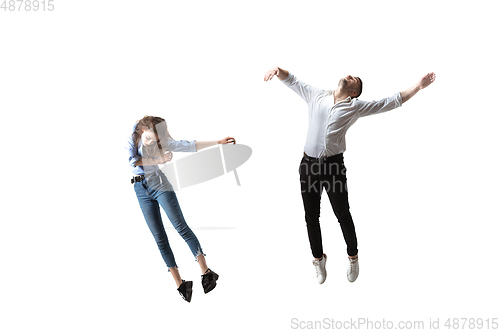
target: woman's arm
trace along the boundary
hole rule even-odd
[[[155,165],[162,164],[163,164],[170,161],[172,158],[172,152],[168,151],[168,152],[164,154],[161,158],[157,159],[140,158],[140,159],[135,162],[135,166]]]
[[[196,151],[215,145],[220,144],[226,144],[231,143],[235,144],[236,143],[234,138],[230,137],[226,137],[226,138],[220,140],[214,141],[196,141],[195,143]]]

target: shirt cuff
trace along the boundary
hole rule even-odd
[[[191,142],[190,140],[190,144],[189,151],[192,152],[196,152],[196,140],[192,140]]]
[[[402,106],[403,102],[402,101],[402,97],[400,92],[398,92],[397,91],[395,100],[396,108]]]
[[[286,79],[280,81],[284,84],[288,86],[293,82],[295,78],[293,74],[290,71],[289,74]]]
[[[130,159],[129,158],[129,163],[132,167],[136,167],[136,165],[135,165],[137,161],[138,161],[142,158],[141,157],[136,155],[137,156],[135,156]]]

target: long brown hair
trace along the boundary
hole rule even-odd
[[[144,157],[150,158],[162,156],[159,153],[163,153],[167,150],[165,145],[168,143],[168,139],[173,139],[170,135],[168,131],[166,122],[163,118],[152,116],[145,116],[136,122],[137,124],[134,132],[132,136],[135,145],[139,148],[138,146],[143,130],[147,130],[152,128],[154,133],[156,137],[156,143],[148,146],[143,146],[142,152]]]

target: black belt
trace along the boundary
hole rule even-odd
[[[131,180],[132,185],[134,182],[138,182],[144,180],[145,178],[145,176],[144,175],[140,175],[138,176],[134,176]]]
[[[335,155],[327,157],[317,158],[311,157],[304,153],[304,157],[303,158],[307,161],[317,163],[323,163],[332,161],[338,159],[340,159],[343,155],[342,153]]]

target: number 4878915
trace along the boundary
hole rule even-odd
[[[1,3],[0,9],[7,11],[54,11],[54,0],[3,0],[2,5]]]

